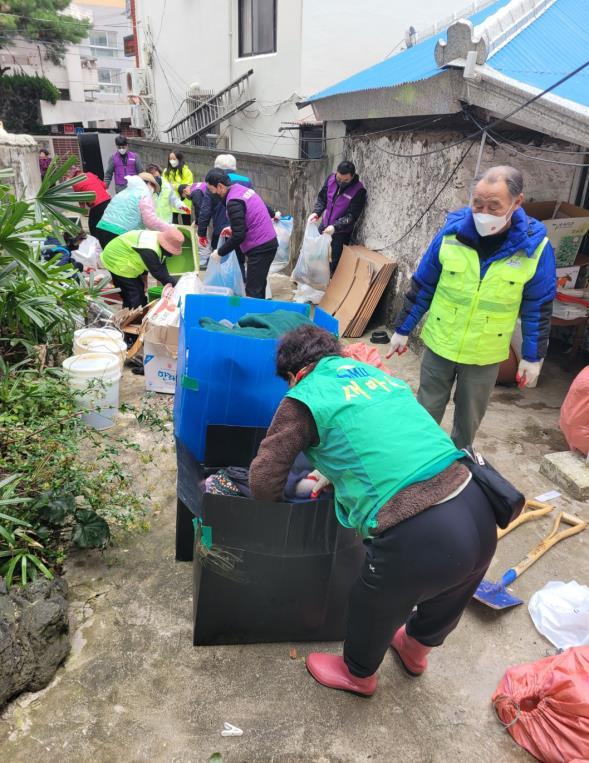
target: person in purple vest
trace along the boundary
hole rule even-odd
[[[367,196],[365,187],[360,181],[354,164],[349,161],[343,161],[337,166],[337,171],[329,176],[318,195],[313,212],[307,222],[316,222],[321,218],[319,231],[332,236],[330,269],[333,274],[341,257],[344,245],[349,244],[355,226],[363,211]]]
[[[244,277],[247,297],[265,299],[267,276],[272,262],[276,254],[278,243],[270,212],[266,204],[254,190],[238,184],[232,184],[228,175],[222,169],[212,169],[207,174],[205,180],[210,193],[217,196],[225,205],[231,229],[222,230],[221,237],[226,232],[229,236],[220,247],[211,254],[211,259],[218,261],[235,249],[243,273],[245,269],[245,261],[247,257],[247,273]]]
[[[107,190],[114,175],[115,187],[116,193],[125,189],[127,185],[126,176],[137,175],[144,171],[142,163],[138,155],[134,152],[128,150],[128,142],[126,137],[120,135],[114,140],[118,150],[110,157],[104,178]]]
[[[181,199],[189,199],[192,203],[192,211],[194,223],[198,224],[200,208],[203,198],[207,192],[207,186],[205,182],[197,182],[190,184],[180,184],[178,188],[178,194]],[[199,236],[199,243],[205,247],[208,241],[201,242]]]

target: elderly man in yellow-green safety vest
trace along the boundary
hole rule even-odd
[[[449,214],[446,223],[430,244],[413,276],[403,307],[394,325],[395,330],[387,357],[405,352],[409,334],[429,310],[421,335],[426,347],[422,361],[418,399],[437,422],[441,422],[455,381],[455,409],[452,438],[459,449],[471,445],[486,410],[501,362],[508,358],[511,337],[517,321],[521,316],[523,343],[517,378],[522,387],[535,382],[547,350],[553,301],[556,291],[556,270],[554,253],[542,223],[528,216],[521,207],[524,198],[522,173],[513,167],[497,166],[486,171],[475,186],[470,206]]]

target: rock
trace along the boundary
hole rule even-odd
[[[24,588],[13,587],[7,592],[4,582],[0,577],[0,708],[12,697],[24,691],[37,691],[43,688],[50,682],[59,666],[70,651],[67,594],[67,584],[61,579],[49,580],[39,579]]]

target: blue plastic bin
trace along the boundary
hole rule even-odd
[[[189,295],[186,300],[179,338],[177,381],[174,414],[176,437],[185,444],[200,462],[204,459],[206,429],[209,424],[260,427],[267,427],[287,389],[287,384],[275,375],[275,358],[278,340],[263,339],[213,332],[202,329],[199,324],[200,318],[227,319],[234,323],[247,313],[269,313],[279,309],[310,315],[309,305],[248,298],[204,295]],[[317,307],[313,320],[319,326],[337,334],[338,321]]]

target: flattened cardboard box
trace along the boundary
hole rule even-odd
[[[341,337],[358,337],[362,335],[397,265],[387,258],[362,246],[344,246],[342,255],[336,271],[320,304],[321,308],[335,317],[339,322]]]

